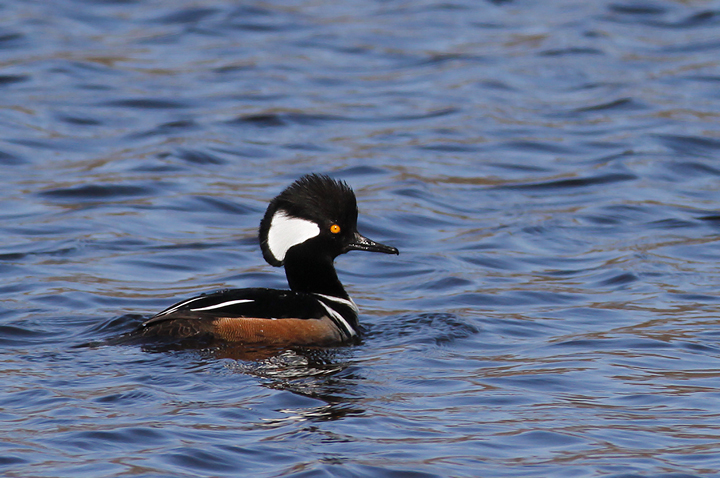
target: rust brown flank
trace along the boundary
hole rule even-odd
[[[326,317],[319,319],[302,319],[286,318],[278,319],[256,318],[228,318],[218,318],[214,322],[215,333],[224,340],[252,344],[316,345],[324,345],[340,343],[343,341],[341,333],[331,320]]]

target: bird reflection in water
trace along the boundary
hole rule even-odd
[[[203,360],[226,360],[225,366],[228,370],[246,375],[257,377],[261,385],[270,389],[289,392],[299,396],[321,401],[318,406],[289,409],[282,409],[286,417],[267,421],[268,427],[287,420],[330,421],[349,416],[364,414],[365,410],[356,405],[361,398],[359,392],[354,391],[356,384],[362,379],[352,361],[352,347],[323,348],[319,347],[288,348],[272,347],[252,347],[226,342],[188,342],[160,344],[156,343],[142,345],[141,350],[150,353],[188,352]]]

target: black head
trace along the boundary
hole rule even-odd
[[[332,259],[352,249],[397,254],[397,249],[377,243],[360,235],[357,231],[357,222],[358,210],[355,196],[351,188],[344,182],[335,180],[325,175],[310,174],[300,178],[272,200],[260,225],[259,236],[263,255],[267,262],[274,266],[280,266],[284,264],[288,252],[293,248],[302,247]]]

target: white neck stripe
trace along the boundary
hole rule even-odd
[[[317,224],[309,220],[289,216],[285,211],[279,210],[273,215],[268,232],[267,244],[270,252],[280,262],[284,261],[287,252],[291,247],[304,242],[320,234],[320,229]]]
[[[359,310],[357,306],[351,298],[347,299],[336,297],[318,293],[313,294],[328,300],[336,302],[347,306],[354,310],[358,314]]]
[[[355,331],[349,324],[342,315],[330,307],[322,301],[318,301],[325,309],[331,317],[333,317],[345,330],[346,334],[350,337],[357,335]]]

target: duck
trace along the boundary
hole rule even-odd
[[[141,338],[188,339],[208,339],[253,346],[330,346],[358,342],[362,333],[358,318],[359,310],[339,280],[334,264],[336,257],[354,250],[398,255],[398,249],[372,240],[360,234],[357,229],[358,208],[355,194],[347,183],[322,174],[306,174],[291,184],[271,201],[261,221],[258,236],[263,257],[271,266],[284,267],[289,289],[253,288],[227,289],[190,298],[174,304],[143,322],[133,335]]]

